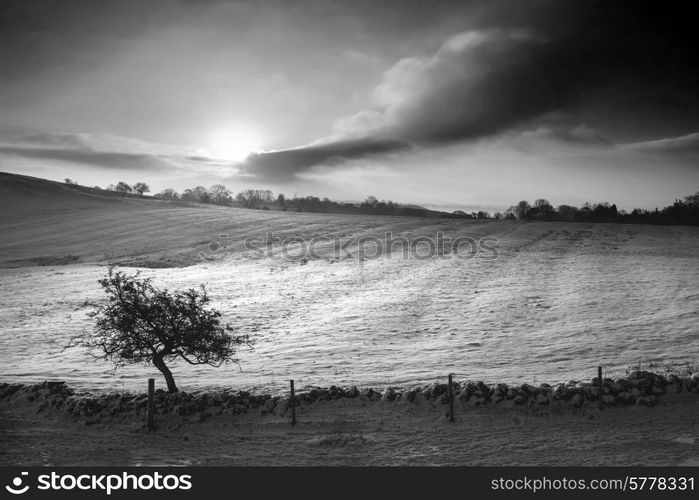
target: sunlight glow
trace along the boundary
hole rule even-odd
[[[244,159],[251,153],[259,151],[262,142],[258,134],[246,127],[229,127],[231,128],[220,129],[211,134],[207,150],[214,157],[227,160],[239,161]]]

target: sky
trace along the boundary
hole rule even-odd
[[[153,192],[222,183],[234,192],[249,188],[265,188],[291,196],[311,195],[355,202],[367,196],[440,208],[502,210],[522,200],[548,199],[553,205],[609,202],[626,209],[662,207],[699,190],[699,65],[691,5],[672,2],[547,0],[434,1],[420,0],[172,1],[0,0],[0,170],[56,180],[68,178],[86,186],[147,181]]]

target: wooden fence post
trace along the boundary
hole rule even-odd
[[[147,423],[148,430],[152,430],[154,427],[155,401],[154,403],[155,379],[150,377],[148,380],[148,390]]]
[[[295,399],[294,379],[290,380],[290,389],[291,395],[290,399],[291,417],[291,425],[295,425],[296,423]]]
[[[448,379],[449,401],[450,408],[449,409],[449,420],[450,422],[454,422],[454,398],[452,378],[452,374],[449,374]]]

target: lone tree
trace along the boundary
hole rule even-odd
[[[514,212],[518,219],[522,219],[527,218],[530,214],[532,207],[528,202],[523,200],[518,203],[514,208]]]
[[[130,193],[134,190],[133,189],[130,185],[122,181],[119,181],[115,188],[115,191],[122,193],[123,197],[126,193]]]
[[[221,323],[221,312],[207,309],[210,300],[203,284],[197,289],[172,292],[154,287],[150,278],[140,278],[139,274],[127,275],[110,266],[107,276],[98,281],[108,296],[107,304],[93,304],[94,310],[89,314],[97,320],[93,333],[77,338],[72,345],[85,347],[95,359],[108,360],[114,363],[116,369],[127,364],[153,364],[164,376],[170,394],[178,391],[173,375],[165,362],[179,358],[193,365],[206,364],[217,367],[230,362],[237,362],[236,353],[241,344],[250,345],[249,337],[245,335],[235,335],[231,324]]]
[[[146,183],[142,182],[136,182],[132,187],[133,191],[137,192],[138,194],[142,196],[145,192],[150,192],[150,188]]]
[[[233,202],[230,190],[227,189],[225,185],[219,184],[215,184],[210,187],[209,192],[209,196],[212,203],[217,204],[228,204]]]

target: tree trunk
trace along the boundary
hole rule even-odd
[[[166,381],[169,393],[177,393],[178,391],[174,378],[170,370],[166,365],[164,361],[164,356],[161,354],[155,354],[153,357],[153,363],[155,367],[159,369],[163,375]]]

